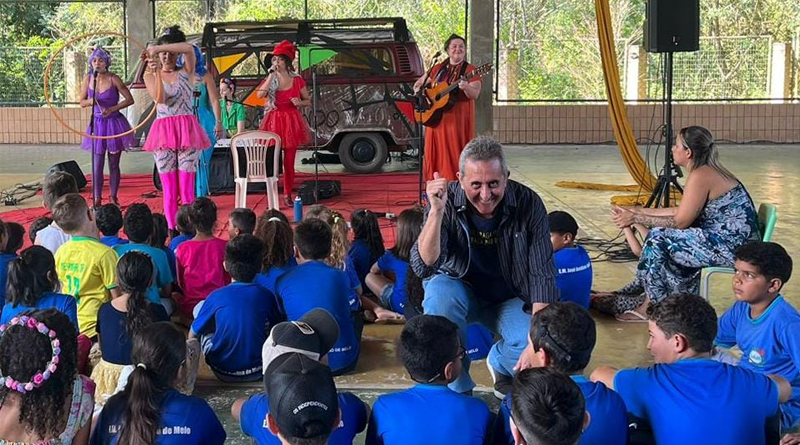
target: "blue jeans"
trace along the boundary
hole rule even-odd
[[[423,302],[424,313],[430,315],[442,315],[457,324],[462,345],[466,346],[467,336],[467,326],[472,323],[479,323],[500,336],[501,340],[492,346],[487,359],[489,364],[495,372],[510,376],[514,375],[513,369],[526,345],[530,324],[531,316],[523,311],[523,301],[517,298],[513,298],[501,303],[493,304],[481,301],[474,293],[470,285],[464,281],[441,274],[437,274],[423,283],[425,294]],[[448,386],[453,390],[459,392],[471,390],[476,385],[469,375],[470,359],[465,355],[460,376]]]

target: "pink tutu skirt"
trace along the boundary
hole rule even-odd
[[[212,144],[211,143],[196,117],[192,115],[177,115],[158,118],[153,122],[144,145],[143,151],[169,150],[206,149]]]
[[[305,120],[300,112],[296,108],[286,109],[287,110],[278,109],[268,112],[265,116],[258,130],[274,132],[281,138],[281,147],[287,149],[294,149],[307,144],[310,140],[310,133]]]

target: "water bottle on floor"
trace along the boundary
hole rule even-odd
[[[300,196],[297,196],[294,201],[293,207],[294,213],[294,221],[295,223],[299,223],[302,219],[303,215],[303,210],[302,206],[303,206]]]

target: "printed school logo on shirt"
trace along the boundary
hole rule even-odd
[[[766,361],[766,352],[763,348],[758,350],[752,349],[748,355],[748,359],[751,364],[758,366],[763,366]]]

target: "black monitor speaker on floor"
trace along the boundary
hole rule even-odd
[[[227,194],[235,193],[232,159],[229,149],[218,147],[213,151],[209,166],[209,190],[211,195]],[[253,183],[248,185],[248,193],[261,193],[265,192],[266,188],[264,183]],[[153,183],[157,190],[163,190],[155,164],[153,167]],[[246,173],[246,165],[243,152],[240,156],[240,171]],[[268,162],[268,169],[271,169],[271,162]],[[269,160],[273,159],[270,155]]]
[[[700,25],[700,9],[699,0],[648,0],[646,6],[646,15],[644,27],[644,45],[647,52],[665,53],[672,52],[684,52],[697,51],[699,47]]]
[[[72,160],[70,161],[64,162],[53,165],[48,171],[47,174],[57,171],[63,171],[71,174],[75,178],[79,191],[86,187],[87,183],[86,178],[83,173],[76,161]]]

